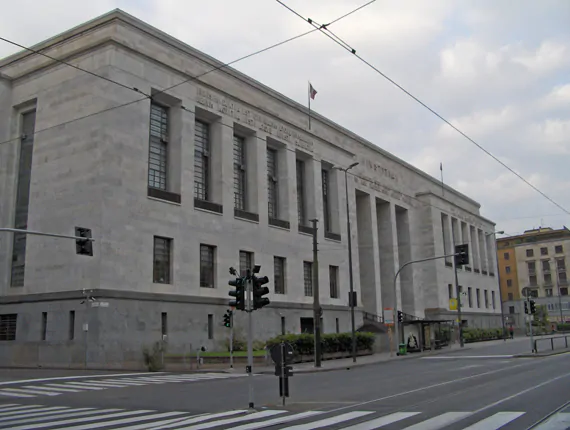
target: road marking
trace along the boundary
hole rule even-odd
[[[408,430],[434,430],[442,428],[460,420],[464,419],[472,414],[471,412],[448,412],[424,421],[423,421],[412,426],[405,428]]]
[[[74,412],[62,414],[55,416],[48,416],[32,417],[19,419],[23,417],[27,417],[27,415],[23,414],[16,421],[12,421],[8,423],[1,425],[8,425],[12,426],[17,424],[21,424],[34,423],[55,419],[69,418],[95,414],[100,413],[118,412],[121,409],[110,409],[96,410],[92,408],[81,408],[77,409],[69,409]],[[48,425],[52,425],[49,422]]]
[[[159,430],[166,429],[174,427],[179,427],[180,425],[191,424],[195,423],[209,420],[213,418],[221,418],[232,415],[242,414],[248,412],[244,410],[234,410],[225,412],[210,414],[205,414],[201,416],[187,418],[180,420],[173,424],[169,425],[161,425],[158,423],[153,423],[153,427],[146,427],[134,426],[120,429],[123,430],[137,430],[141,429],[154,430]],[[154,424],[158,424],[161,427],[155,427]]]
[[[35,390],[18,388],[6,388],[1,391],[8,392],[10,392],[18,394],[33,395],[38,395],[56,396],[61,394],[62,393],[50,392],[43,392]]]
[[[106,388],[99,386],[93,386],[87,383],[75,382],[68,382],[64,385],[68,387],[70,386],[74,387],[87,389],[92,390],[103,390]]]
[[[43,414],[52,412],[57,411],[66,410],[66,407],[34,407],[23,410],[7,411],[9,412],[2,411],[0,417],[0,421],[4,421],[14,419],[13,416],[22,415],[24,412],[26,417],[39,413]]]
[[[149,415],[140,416],[122,419],[118,420],[106,421],[98,423],[93,423],[81,425],[70,427],[65,427],[66,430],[88,430],[96,428],[105,427],[118,425],[125,424],[129,424],[134,422],[147,421],[153,419],[159,418],[163,418],[184,415],[188,414],[185,412],[166,412],[164,413],[156,413]]]
[[[137,411],[129,411],[89,417],[77,418],[66,420],[45,423],[28,425],[13,427],[9,428],[12,430],[36,430],[41,428],[71,424],[81,423],[87,421],[95,421],[116,418],[124,416],[141,415],[139,414],[147,413],[156,412],[151,410],[139,410]]]
[[[58,419],[62,414],[67,413],[71,411],[71,409],[65,407],[61,407],[57,408],[42,408],[30,410],[22,411],[18,411],[11,416],[6,416],[2,415],[0,418],[0,425],[5,425],[1,422],[8,421],[13,421],[17,419],[26,418],[43,417],[39,420],[43,420],[55,418]],[[93,410],[93,408],[83,408],[89,410]],[[54,417],[49,415],[61,415]],[[81,411],[81,409],[74,409],[77,411]],[[14,424],[14,422],[11,422],[10,425]]]
[[[496,430],[525,414],[523,412],[499,412],[462,430]]]
[[[224,420],[200,424],[188,427],[180,427],[179,430],[201,430],[221,426],[238,422],[254,420],[259,418],[263,418],[288,412],[283,410],[265,410],[265,411],[249,414],[239,417],[226,419]],[[175,426],[183,425],[187,423],[186,419]],[[164,427],[160,427],[161,430]]]
[[[384,426],[406,419],[419,414],[419,412],[398,412],[376,419],[357,424],[349,427],[346,427],[342,430],[373,430],[378,428]]]
[[[459,368],[458,370],[463,370],[467,369],[472,368],[482,367],[484,365],[478,364],[475,364],[471,365],[467,365]]]
[[[319,415],[325,412],[317,411],[308,411],[284,417],[275,418],[270,420],[265,421],[256,423],[245,424],[237,427],[232,427],[232,430],[251,430],[262,429],[267,426],[271,426],[287,422],[292,421],[303,419],[313,416]]]
[[[41,392],[44,391],[53,391],[55,390],[51,387],[45,386],[25,386],[21,388],[27,389],[31,389],[36,390]],[[65,388],[58,388],[57,391],[66,392],[80,392],[80,390]]]
[[[302,424],[291,427],[287,427],[282,430],[310,430],[324,427],[333,425],[365,416],[374,413],[369,411],[353,411],[355,412],[350,412],[339,415],[333,417],[310,423],[306,424]]]
[[[567,430],[570,426],[570,413],[557,413],[551,417],[551,418],[535,427],[534,426],[534,430]]]
[[[422,357],[420,358],[425,360],[452,359],[469,359],[490,358],[514,358],[514,355],[477,355],[467,356],[463,355],[451,356],[447,356],[437,355],[439,356],[427,357]]]
[[[29,398],[35,397],[34,395],[17,394],[9,392],[0,391],[0,395],[8,396],[12,397]]]
[[[46,378],[34,379],[18,380],[12,381],[0,382],[0,386],[7,385],[13,385],[18,384],[39,382],[61,380],[73,380],[78,379],[101,378],[107,378],[125,376],[148,375],[148,371],[144,373],[130,373],[120,374],[98,375],[83,375],[79,376],[57,377]],[[165,372],[163,372],[156,372],[161,374]]]

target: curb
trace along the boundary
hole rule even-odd
[[[554,351],[546,353],[538,353],[530,354],[532,353],[517,354],[512,357],[517,358],[541,358],[546,357],[568,353],[570,353],[570,349],[563,349],[565,350],[558,351]]]
[[[417,359],[428,356],[440,355],[447,353],[452,353],[469,350],[472,348],[465,348],[450,350],[439,350],[437,351],[403,356],[397,356],[391,357],[385,360],[382,360],[371,362],[350,364],[345,366],[330,367],[322,368],[308,368],[295,370],[293,365],[293,374],[319,373],[326,372],[344,370],[350,370],[354,368],[364,367],[374,365],[399,361],[404,360]],[[254,374],[274,374],[274,370],[262,370],[264,371],[254,372]]]

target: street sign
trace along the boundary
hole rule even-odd
[[[384,323],[388,325],[393,324],[394,322],[394,316],[393,309],[391,308],[384,308]]]
[[[293,346],[289,343],[284,343],[283,347],[282,349],[281,344],[277,344],[271,347],[270,354],[272,359],[276,365],[289,364],[292,362],[294,355],[294,351]]]
[[[457,310],[458,303],[457,299],[453,298],[449,299],[449,309],[452,310]]]

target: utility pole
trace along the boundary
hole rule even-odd
[[[319,271],[318,252],[317,233],[318,229],[317,225],[318,221],[317,219],[312,219],[313,235],[313,269],[312,273],[313,287],[313,298],[314,332],[314,355],[315,367],[321,367],[321,327],[320,322],[321,312],[319,290]]]
[[[458,280],[457,266],[457,262],[454,256],[453,260],[454,278],[457,300],[457,304],[458,308],[457,313],[459,332],[460,347],[463,348],[464,346],[462,325],[461,300],[461,293]],[[452,227],[451,231],[452,235],[452,241],[455,248],[456,244],[454,230]]]
[[[532,319],[533,319],[530,306],[530,300],[531,294],[530,289],[527,289],[527,295],[526,299],[528,308],[528,317],[529,333],[530,337],[531,353],[534,352],[533,332],[532,327]]]
[[[233,333],[234,329],[233,327],[234,323],[233,308],[230,312],[230,368],[234,369],[233,368]]]
[[[253,375],[252,369],[253,367],[253,350],[252,346],[253,328],[252,313],[253,315],[253,283],[252,274],[250,268],[247,271],[246,291],[247,299],[248,327],[248,339],[247,343],[248,355],[248,364],[247,368],[249,387],[249,408],[252,409],[254,408],[254,398]]]

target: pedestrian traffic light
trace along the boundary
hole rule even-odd
[[[468,265],[469,263],[468,244],[464,244],[460,245],[456,245],[455,248],[455,256],[454,254],[455,265],[458,266]]]
[[[224,326],[228,328],[231,328],[232,324],[232,312],[233,311],[229,310],[224,314]]]
[[[398,322],[403,322],[403,312],[401,311],[397,311],[397,318]]]
[[[254,275],[252,276],[253,288],[253,309],[256,310],[261,308],[270,304],[269,298],[263,296],[269,293],[269,287],[262,287],[269,282],[268,276],[259,277],[259,278]]]
[[[527,314],[529,313],[528,305],[528,301],[525,301],[524,304],[524,313]]]
[[[84,255],[93,256],[92,240],[76,239],[76,253],[79,255]],[[92,237],[91,229],[78,227],[75,227],[75,236],[84,238],[91,239]]]
[[[536,312],[536,305],[534,300],[530,300],[529,305],[530,303],[530,312],[531,314],[535,314]]]
[[[237,287],[235,290],[230,290],[229,295],[236,299],[229,301],[229,306],[234,307],[239,310],[245,310],[245,278],[236,278],[235,280],[231,280],[227,283],[231,286]]]

